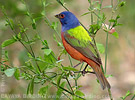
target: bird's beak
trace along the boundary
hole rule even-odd
[[[58,13],[57,15],[55,15],[56,18],[60,18]]]

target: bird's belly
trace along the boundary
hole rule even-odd
[[[85,56],[80,53],[80,52],[75,49],[69,44],[67,43],[63,36],[62,37],[62,41],[64,46],[66,50],[72,58],[73,58],[80,61],[84,61],[85,57]]]

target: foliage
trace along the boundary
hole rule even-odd
[[[4,6],[2,6],[2,10],[5,18],[6,24],[5,23],[6,26],[11,28],[13,35],[12,33],[12,38],[5,40],[1,45],[3,54],[2,55],[1,67],[1,71],[8,77],[14,76],[17,80],[24,79],[29,81],[27,89],[27,94],[33,94],[34,92],[34,85],[37,84],[42,84],[40,85],[46,84],[46,86],[40,88],[38,92],[40,96],[45,96],[47,92],[48,92],[50,87],[49,84],[57,89],[56,94],[57,98],[55,99],[59,100],[62,95],[65,95],[68,99],[79,100],[86,100],[85,95],[80,89],[80,85],[79,87],[77,81],[81,75],[80,73],[83,65],[82,63],[80,70],[71,67],[73,66],[70,57],[69,58],[71,64],[70,66],[66,66],[62,65],[62,60],[60,60],[60,56],[63,54],[67,54],[62,44],[59,40],[60,37],[58,29],[58,22],[51,22],[49,18],[47,16],[46,11],[47,7],[52,3],[50,2],[46,2],[46,0],[41,0],[42,7],[40,9],[41,11],[35,14],[31,13],[26,3],[22,0],[21,4],[24,6],[25,10],[22,11],[25,12],[25,16],[26,16],[30,19],[29,24],[30,26],[31,24],[32,29],[29,29],[29,27],[23,25],[21,21],[20,20],[17,24],[13,19],[9,18],[5,10]],[[89,33],[93,38],[93,40],[98,49],[100,53],[104,53],[105,51],[105,65],[104,69],[106,74],[107,53],[108,43],[108,33],[110,29],[120,25],[117,20],[121,17],[118,15],[114,18],[114,14],[118,8],[122,7],[126,3],[121,0],[118,0],[116,5],[113,5],[113,0],[111,0],[111,5],[106,6],[102,7],[103,0],[100,1],[102,2],[87,0],[90,5],[87,12],[82,15],[86,15],[90,14],[91,16],[91,24],[88,30],[84,27]],[[7,65],[4,63],[9,61],[8,53],[5,49],[5,47],[17,42],[19,42],[27,51],[27,60],[25,60],[25,64],[18,67],[15,66],[11,64],[12,65]],[[46,40],[42,40],[42,38],[38,32],[37,26],[38,28],[38,26],[37,22],[41,20],[45,21],[42,23],[46,23],[55,33],[53,38],[61,49],[59,54],[59,58],[58,60],[54,52],[49,46],[48,42]],[[99,30],[102,29],[102,24],[106,24],[104,23],[109,22],[109,30],[108,30],[107,26],[105,31],[107,35],[106,40],[106,44],[105,49],[103,44],[99,43],[96,44],[94,38]],[[39,40],[42,45],[41,51],[43,51],[43,55],[35,55],[32,45],[33,44]],[[110,9],[112,12],[111,18],[107,21],[106,15],[103,11],[103,9]],[[64,0],[56,0],[57,2],[67,10],[69,10],[65,7],[65,3]],[[32,31],[31,30],[35,32],[35,33],[32,38],[27,35],[28,30]],[[118,38],[118,34],[119,33],[115,32],[111,35],[113,35]],[[109,90],[110,99],[112,100],[111,92]],[[75,83],[76,84],[71,84],[70,80],[74,81]],[[18,28],[19,32],[16,30],[16,26]],[[56,72],[51,70],[56,69]],[[123,97],[121,98],[125,98],[127,97]],[[93,18],[96,17],[96,19]],[[105,75],[108,76],[110,75]]]
[[[135,98],[135,94],[134,94],[129,91],[127,91],[126,95],[120,98],[123,100],[126,100],[127,97],[131,95],[133,95],[133,97],[129,100],[133,100]]]

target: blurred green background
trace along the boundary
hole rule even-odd
[[[111,35],[109,35],[108,57],[107,68],[107,73],[113,75],[113,77],[108,78],[109,81],[112,87],[112,94],[115,99],[113,100],[118,100],[121,96],[125,95],[128,90],[132,92],[133,93],[135,93],[135,8],[134,3],[135,5],[135,0],[126,0],[126,5],[117,11],[117,12],[121,17],[119,21],[119,22],[123,24],[122,26],[117,26],[116,30],[119,34],[119,38],[117,39]],[[19,32],[17,24],[21,22],[24,26],[29,28],[28,32],[27,32],[29,37],[32,38],[34,33],[39,33],[43,40],[47,40],[51,49],[53,50],[56,56],[58,56],[59,52],[59,48],[53,38],[54,31],[42,20],[40,18],[37,22],[37,29],[36,31],[32,30],[31,24],[31,20],[28,16],[24,15],[26,14],[26,8],[24,4],[19,0],[0,0],[0,5],[4,5],[7,13],[10,19],[11,17],[15,23],[15,28],[17,32]],[[15,94],[26,94],[26,90],[28,82],[29,81],[21,80],[17,81],[14,77],[8,78],[0,73],[0,94],[4,93]],[[71,11],[75,14],[84,25],[88,28],[88,25],[90,25],[90,15],[82,16],[80,16],[86,12],[87,12],[87,8],[89,7],[88,1],[86,0],[64,0],[66,1],[66,5],[69,9]],[[105,91],[101,90],[100,85],[96,83],[95,76],[93,75],[88,74],[83,77],[80,78],[78,83],[83,86],[81,89],[86,95],[90,96],[105,95],[106,93]],[[26,51],[22,45],[18,42],[4,48],[9,51],[10,63],[16,66],[24,65],[23,64],[26,58]],[[52,21],[59,21],[53,16],[61,12],[66,10],[61,6],[54,0],[46,0],[47,2],[51,2],[51,4],[46,7],[46,14],[48,18]],[[4,25],[6,24],[5,19],[1,11],[0,12],[0,44],[5,40],[11,38],[12,36],[12,32],[10,28]],[[39,0],[25,0],[27,6],[30,11],[30,12],[34,14],[33,16],[36,17],[40,15],[40,12],[42,8],[41,1]],[[101,30],[97,33],[96,37],[96,41],[105,45],[105,43],[106,33]],[[41,44],[38,40],[36,43],[32,45],[37,56],[38,55],[42,55],[41,48]],[[63,64],[68,66],[70,64],[67,56],[62,55],[62,59],[64,59]],[[111,10],[105,9],[105,13],[108,18],[110,18]],[[107,0],[103,0],[103,6],[108,5],[111,3]],[[104,54],[101,54],[102,61],[104,66],[104,58],[105,58]],[[36,94],[40,86],[35,86],[35,92]],[[50,94],[53,94],[54,91],[52,87],[52,89]],[[78,61],[73,60],[73,61],[75,65]],[[92,100],[99,100],[99,99],[92,97],[95,99],[89,99]],[[60,22],[59,24],[59,33],[60,31]],[[3,82],[4,79],[4,86],[1,85]],[[114,5],[116,2],[116,0],[114,0]],[[1,54],[1,48],[0,50],[0,56]],[[108,100],[108,98],[106,99],[102,99],[104,100]],[[20,100],[23,99],[24,98],[20,98]],[[9,99],[4,99],[7,100],[11,100]],[[14,100],[16,99],[11,99]]]

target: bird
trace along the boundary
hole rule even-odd
[[[73,58],[81,62],[86,62],[93,70],[98,79],[102,89],[104,90],[106,88],[110,89],[111,87],[109,83],[104,75],[103,70],[102,72],[101,66],[102,64],[101,59],[97,50],[95,47],[94,42],[93,44],[92,38],[82,25],[80,23],[76,16],[71,12],[69,11],[64,11],[54,16],[57,18],[58,18],[61,24],[61,36],[63,45],[68,54]]]

